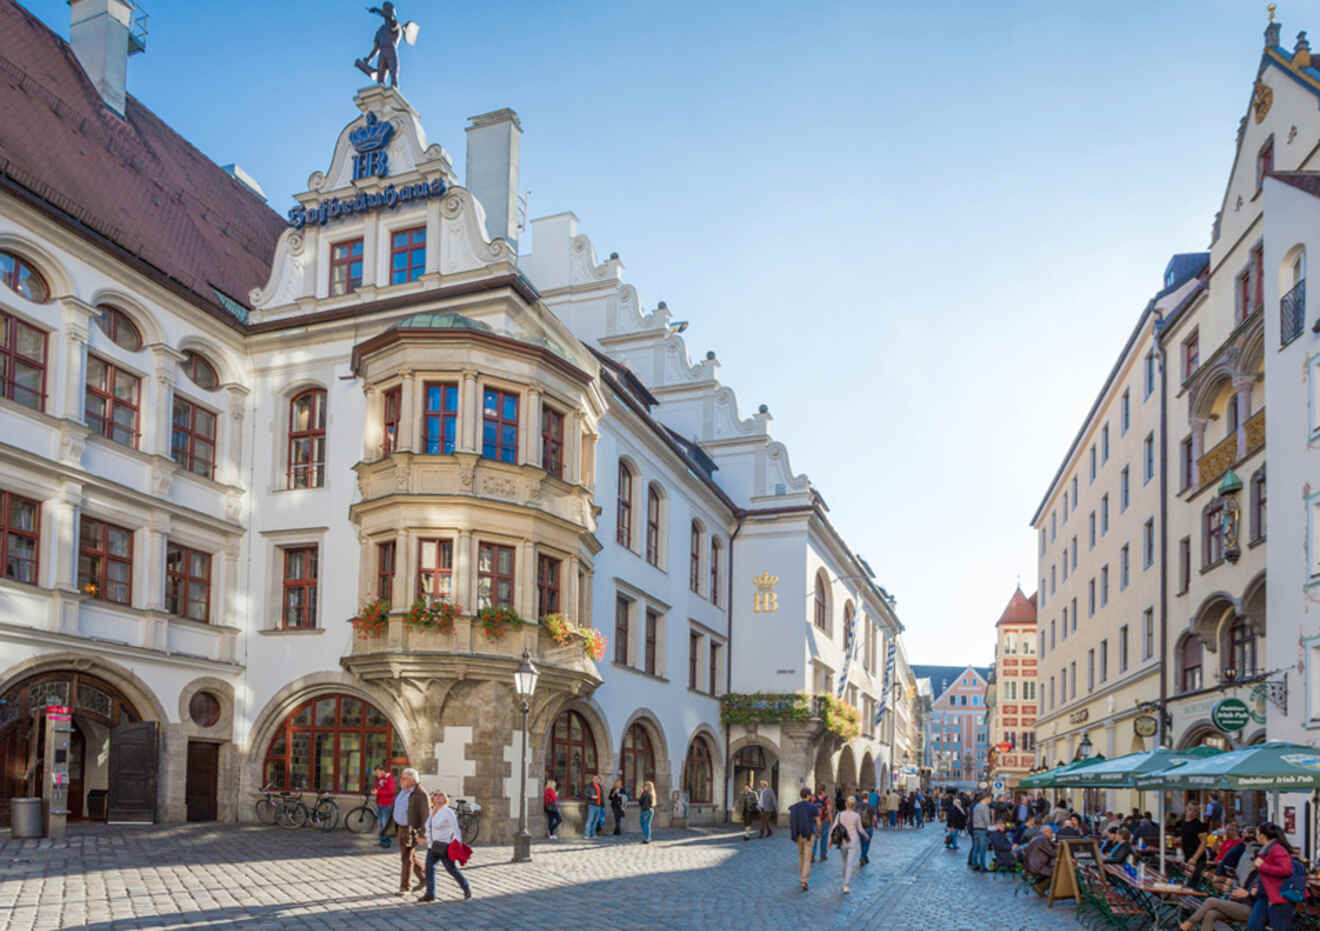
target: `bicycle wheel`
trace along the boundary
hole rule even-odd
[[[317,803],[312,812],[312,820],[316,827],[323,831],[332,831],[339,823],[339,809],[335,802],[329,799],[323,799]]]
[[[471,845],[475,844],[479,834],[480,822],[479,815],[471,814],[460,822],[460,829],[464,843]]]
[[[344,820],[346,829],[355,834],[364,834],[378,830],[377,815],[365,805],[361,805],[349,811]]]
[[[277,822],[279,811],[278,807],[273,801],[268,798],[262,798],[257,801],[255,806],[256,810],[256,815],[259,822],[265,825],[273,825]]]
[[[286,828],[301,828],[307,823],[309,814],[307,807],[300,802],[293,802],[285,805],[281,810],[279,822],[280,826]]]

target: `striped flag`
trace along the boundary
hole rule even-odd
[[[844,697],[852,660],[855,654],[857,645],[856,628],[856,614],[848,617],[845,632],[845,655],[843,669],[839,681],[836,697],[840,699]]]
[[[886,652],[886,661],[880,701],[875,719],[875,725],[880,726],[887,709],[888,695],[890,689],[890,684],[892,680],[896,653],[896,639],[890,637]]]

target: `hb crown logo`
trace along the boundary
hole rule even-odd
[[[371,177],[386,177],[388,173],[388,158],[386,148],[393,134],[395,126],[388,122],[381,122],[374,113],[368,113],[365,125],[350,132],[350,141],[358,153],[353,158],[353,181]]]
[[[777,595],[773,590],[779,579],[767,571],[752,579],[757,588],[754,603],[754,613],[772,613],[777,611],[778,605]]]

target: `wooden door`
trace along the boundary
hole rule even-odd
[[[217,796],[218,784],[218,744],[195,741],[189,741],[187,756],[186,795],[187,821],[216,821],[218,808]]]
[[[158,751],[157,722],[123,723],[110,731],[109,788],[109,822],[154,822],[156,810]]]

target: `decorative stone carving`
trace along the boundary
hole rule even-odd
[[[65,427],[60,436],[59,458],[61,462],[74,465],[80,465],[85,448],[87,435],[85,431],[74,430]]]
[[[1256,124],[1262,123],[1271,108],[1273,99],[1273,89],[1258,77],[1254,87],[1252,103]]]
[[[482,493],[505,498],[515,498],[517,494],[517,484],[512,480],[502,476],[484,475],[481,488]]]
[[[304,249],[304,236],[290,228],[282,234],[278,243],[270,280],[264,288],[253,288],[249,294],[249,300],[253,308],[259,309],[284,305],[292,302],[298,297],[299,285],[302,280],[305,262]]]

